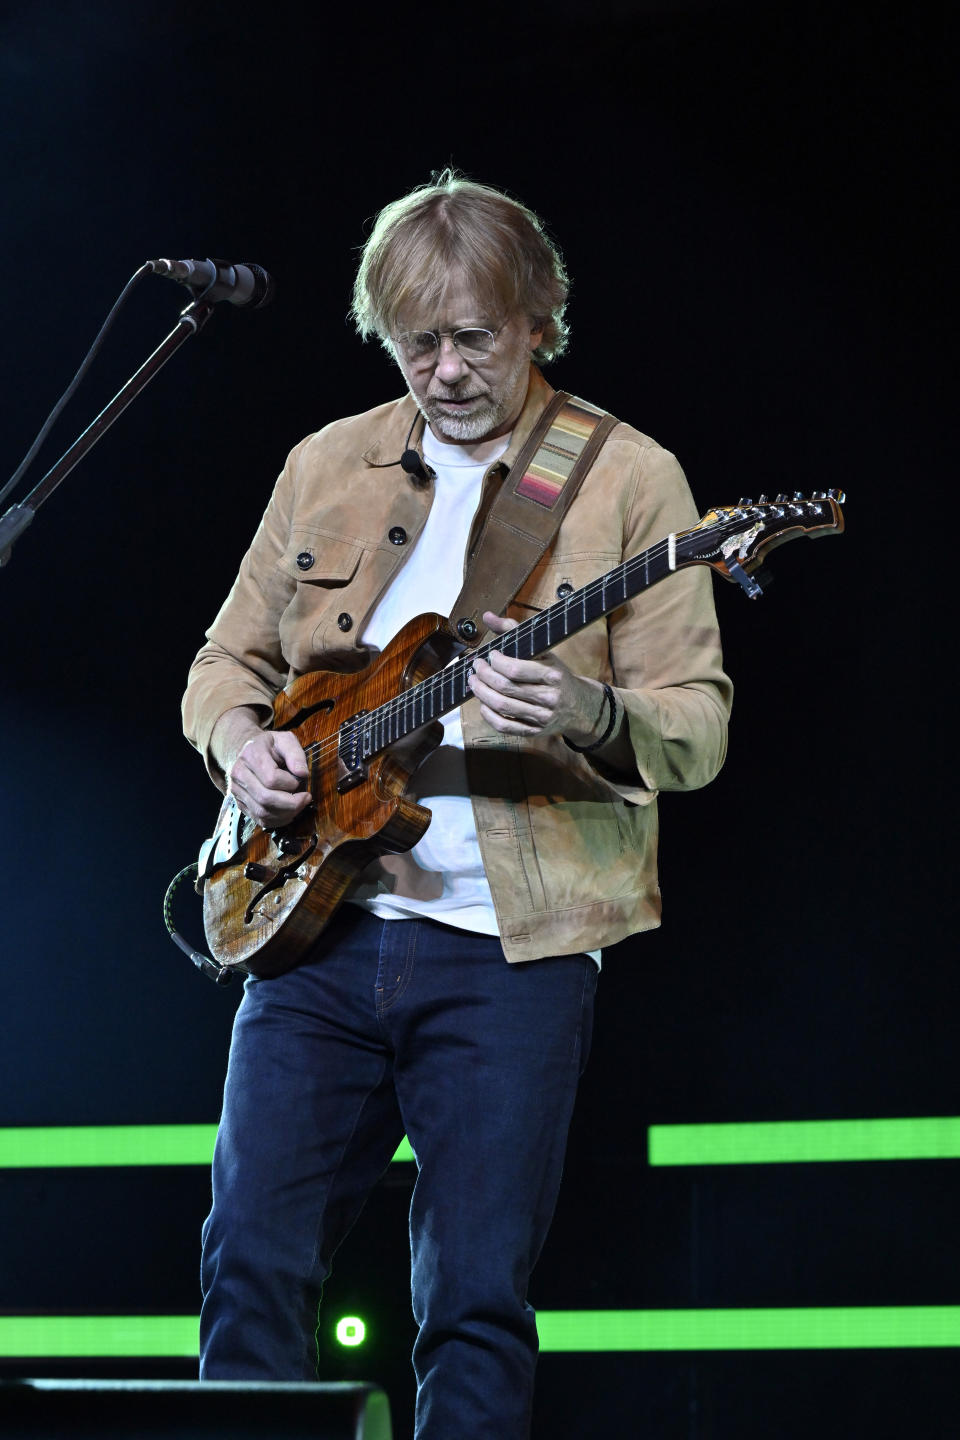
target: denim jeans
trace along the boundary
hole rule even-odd
[[[418,1384],[416,1440],[520,1440],[528,1435],[537,1344],[534,1312],[527,1300],[528,1281],[552,1220],[577,1083],[589,1050],[597,966],[582,954],[508,965],[497,939],[422,920],[384,921],[345,905],[305,962],[276,980],[248,980],[234,1030],[213,1170],[213,1207],[204,1228],[201,1377],[301,1381],[316,1377],[317,1307],[332,1258],[406,1131],[418,1163],[410,1213],[413,1310],[419,1329],[413,1353]]]

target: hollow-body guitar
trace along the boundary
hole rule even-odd
[[[700,563],[742,586],[753,599],[762,592],[758,571],[765,554],[794,537],[839,534],[843,528],[841,491],[746,501],[708,511],[693,528],[671,535],[510,630],[469,651],[443,616],[426,613],[409,622],[367,668],[353,675],[316,671],[298,677],[274,702],[273,728],[295,730],[308,760],[311,801],[291,825],[269,833],[242,812],[230,795],[224,799],[214,833],[201,850],[197,884],[203,895],[204,925],[210,951],[221,968],[271,977],[293,967],[316,940],[355,878],[376,855],[411,849],[425,832],[432,815],[404,793],[412,775],[443,735],[439,720],[472,696],[467,683],[474,660],[496,651],[532,659],[681,569]]]

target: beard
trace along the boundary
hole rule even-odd
[[[438,438],[464,443],[481,441],[511,417],[512,412],[518,403],[522,406],[530,363],[529,354],[525,353],[518,356],[516,363],[495,388],[479,392],[475,391],[476,380],[471,377],[465,380],[462,385],[439,395],[426,394],[418,401],[419,407]],[[445,409],[441,401],[464,401],[472,398],[475,402],[461,414]]]

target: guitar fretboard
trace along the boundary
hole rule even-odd
[[[472,695],[467,683],[476,657],[486,659],[495,651],[521,659],[532,659],[607,614],[672,572],[676,562],[673,536],[625,562],[598,579],[569,594],[506,633],[451,661],[446,667],[353,722],[360,726],[360,754],[365,762],[415,730],[453,711]],[[679,553],[682,541],[677,541],[675,550]]]
[[[775,502],[742,500],[737,506],[714,510],[690,530],[673,534],[539,612],[506,633],[452,660],[447,666],[372,711],[357,716],[341,728],[341,752],[353,756],[353,764],[364,763],[420,727],[439,719],[471,698],[467,682],[477,656],[486,659],[495,651],[522,659],[532,659],[612,611],[685,565],[704,564],[715,566],[729,579],[736,579],[753,594],[736,554],[744,564],[795,533],[812,535],[842,531],[842,491],[815,492],[812,498],[777,496]]]

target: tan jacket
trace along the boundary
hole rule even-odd
[[[490,730],[473,704],[463,706],[463,733],[477,832],[507,960],[520,961],[602,947],[660,923],[660,899],[656,867],[658,790],[696,789],[714,777],[723,761],[732,688],[722,666],[709,569],[699,565],[677,573],[555,648],[572,671],[613,684],[625,709],[637,773],[620,776],[568,748],[561,737],[509,738]],[[275,692],[308,669],[357,667],[357,637],[376,602],[412,548],[429,512],[432,490],[415,486],[397,464],[417,411],[410,396],[331,424],[292,450],[234,585],[191,669],[183,706],[185,734],[204,755],[212,778],[224,785],[208,747],[218,717],[235,706],[260,706],[268,723]],[[561,584],[577,588],[699,518],[677,460],[646,436],[621,423],[607,440],[552,545],[509,612],[519,620],[555,601]],[[485,478],[485,493],[499,483],[553,392],[536,369],[508,451]],[[405,545],[390,541],[400,528],[408,536]]]

